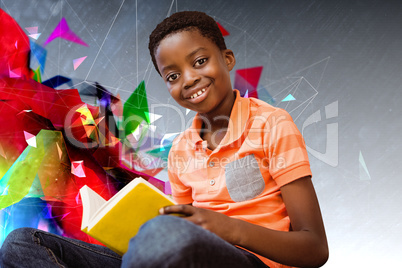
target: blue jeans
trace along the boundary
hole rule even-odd
[[[15,230],[8,235],[0,251],[0,267],[38,267],[42,268],[59,267],[102,267],[106,268],[113,267],[195,267],[268,267],[254,255],[228,243],[214,234],[184,219],[173,216],[159,216],[144,224],[136,236],[130,240],[127,253],[122,257],[105,247],[59,236],[35,229],[29,228],[22,228]]]

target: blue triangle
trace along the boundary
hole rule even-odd
[[[71,81],[71,79],[63,76],[57,75],[41,83],[49,87],[54,88],[55,88],[63,84],[67,83]]]
[[[43,74],[45,66],[46,58],[47,54],[47,50],[41,46],[30,40],[30,45],[31,51],[34,55],[37,60],[38,60],[40,67],[41,73]]]
[[[297,100],[291,95],[293,94],[289,94],[287,97],[282,100],[282,102],[285,102]]]
[[[264,101],[271,105],[273,105],[275,103],[275,99],[271,96],[267,89],[263,88],[260,88],[258,91],[258,97],[259,99]]]

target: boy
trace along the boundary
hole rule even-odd
[[[316,267],[324,264],[328,256],[328,247],[319,207],[311,180],[311,173],[303,139],[287,112],[268,105],[258,100],[241,98],[238,91],[232,89],[229,74],[235,64],[234,53],[227,48],[217,25],[213,19],[201,12],[179,12],[166,19],[156,27],[150,37],[149,48],[154,65],[164,80],[172,97],[182,106],[198,112],[192,126],[176,139],[170,153],[168,170],[174,198],[182,205],[161,208],[160,216],[144,224],[137,235],[130,241],[129,250],[122,258],[105,248],[59,237],[36,230],[24,229],[11,233],[2,250],[2,263],[11,267],[17,257],[20,264],[47,267],[96,267],[100,265],[109,267],[150,267],[268,267],[283,267],[280,263],[287,265]],[[183,217],[167,216],[172,213],[183,213]]]

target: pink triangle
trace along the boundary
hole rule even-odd
[[[170,181],[167,181],[165,185],[165,189],[164,193],[168,195],[171,195],[172,193]]]
[[[81,165],[76,169],[74,174],[78,177],[86,177],[84,170],[82,165]]]
[[[12,78],[20,78],[21,76],[21,68],[16,68],[18,69],[10,70],[9,71],[9,77]]]
[[[36,148],[37,144],[36,143],[36,136],[32,134],[25,131],[24,130],[24,135],[25,139],[28,144],[29,145]]]
[[[87,57],[88,56],[83,56],[85,57],[78,58],[73,60],[74,70],[76,70],[82,63]]]
[[[45,46],[52,41],[57,38],[60,38],[73,42],[86,46],[89,46],[81,39],[71,30],[70,29],[64,17],[63,17],[52,33],[46,41],[45,40],[44,46]]]
[[[75,198],[75,200],[77,204],[81,204],[81,203],[80,200],[81,202],[80,197],[80,193],[78,192]]]
[[[36,136],[32,134],[25,131],[24,132],[24,136],[26,140],[28,140]]]
[[[37,26],[35,27],[28,27],[24,28],[30,33],[28,34],[34,35],[32,34],[37,34],[38,32],[38,27]]]
[[[73,161],[72,164],[71,173],[78,177],[86,177],[84,170],[83,163],[83,161]]]
[[[228,31],[224,28],[223,27],[220,23],[217,22],[217,24],[223,36],[227,36],[230,35]]]
[[[48,222],[42,219],[40,219],[38,223],[37,229],[39,229],[43,231],[48,232],[49,230]]]
[[[244,78],[250,85],[256,89],[258,85],[260,77],[262,72],[263,66],[260,66],[256,67],[248,68],[236,70],[236,74],[237,74]]]
[[[62,218],[59,220],[62,220],[68,215],[72,212],[70,210],[70,212],[63,214],[62,213]]]

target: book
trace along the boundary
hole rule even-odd
[[[105,245],[122,256],[128,249],[129,240],[136,235],[142,224],[151,219],[159,215],[159,209],[165,206],[177,204],[173,200],[147,181],[139,177],[133,180],[125,186],[111,198],[107,201],[86,185],[80,189],[83,211],[81,230]]]

